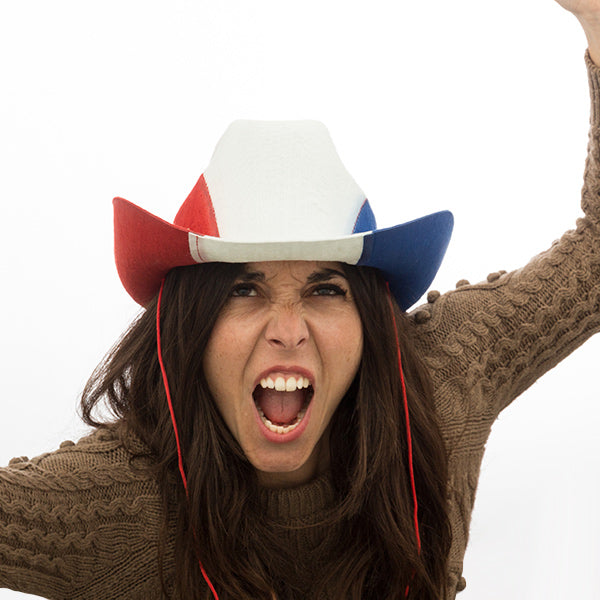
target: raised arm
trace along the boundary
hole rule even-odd
[[[83,600],[93,598],[108,600],[143,597],[147,600],[157,600],[163,597],[157,572],[158,542],[162,511],[156,484],[148,474],[135,466],[131,455],[113,435],[102,431],[83,439],[78,443],[64,442],[59,450],[33,459],[14,459],[9,467],[0,468],[0,588],[7,588],[51,599]],[[169,570],[173,561],[165,555],[164,567]]]
[[[535,381],[600,329],[600,68],[592,61],[591,51],[585,55],[589,78],[591,103],[589,142],[581,204],[586,216],[577,221],[576,229],[569,231],[549,249],[531,260],[525,267],[511,273],[496,273],[489,276],[488,281],[475,285],[465,285],[440,297],[430,296],[430,303],[414,312],[416,333],[433,375],[440,415],[448,424],[448,431],[461,435],[461,423],[477,421],[480,425],[479,439],[485,440],[492,422],[501,410]],[[588,38],[600,51],[600,30],[588,25],[585,30]],[[459,438],[448,441],[451,447],[460,443]]]

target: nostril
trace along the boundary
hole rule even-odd
[[[305,343],[306,339],[307,338],[303,338],[295,342],[291,341],[287,341],[275,338],[272,338],[268,340],[273,346],[284,349],[291,348],[297,348],[301,346]]]
[[[285,345],[282,341],[278,339],[273,338],[269,340],[269,342],[276,346],[280,347],[284,347]]]

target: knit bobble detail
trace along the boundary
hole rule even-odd
[[[456,589],[457,592],[463,591],[466,587],[466,581],[464,577],[460,577],[460,578],[457,584]]]
[[[499,270],[501,271],[490,273],[487,277],[487,281],[490,283],[497,281],[502,275],[506,274],[507,271],[503,270]]]
[[[100,429],[97,434],[96,436],[96,440],[101,441],[111,441],[115,438],[113,438],[113,434],[109,431],[108,430]]]
[[[74,441],[66,440],[60,443],[60,448],[70,447],[75,445]]]
[[[456,283],[456,287],[458,290],[458,288],[470,285],[470,283],[469,281],[465,279],[461,279]]]
[[[427,297],[427,301],[428,303],[433,304],[441,295],[439,291],[438,291],[433,290],[428,293]]]
[[[26,456],[23,456],[19,457],[15,457],[9,460],[9,466],[13,467],[19,464],[23,463],[27,463],[30,459]]]
[[[431,314],[426,310],[418,310],[415,314],[414,316],[416,323],[421,324],[428,322],[431,318]]]

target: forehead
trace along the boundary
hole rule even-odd
[[[245,266],[245,272],[259,275],[266,280],[291,278],[301,281],[305,281],[315,274],[327,273],[333,277],[337,275],[345,277],[343,268],[341,263],[333,261],[267,261],[248,263]]]

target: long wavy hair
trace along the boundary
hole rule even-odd
[[[364,351],[356,378],[333,416],[330,433],[330,464],[335,496],[334,506],[318,525],[326,527],[337,536],[325,564],[321,564],[316,580],[307,581],[298,570],[299,557],[293,556],[281,535],[281,529],[264,517],[259,501],[260,489],[255,471],[218,412],[202,370],[203,356],[215,322],[245,265],[216,263],[173,269],[166,278],[161,308],[162,353],[169,380],[188,482],[187,495],[179,478],[176,445],[157,357],[156,324],[157,299],[153,299],[95,371],[84,389],[81,405],[83,420],[91,426],[116,428],[126,443],[133,434],[150,448],[152,468],[162,494],[164,517],[159,564],[165,597],[171,589],[174,598],[205,599],[212,597],[201,575],[198,562],[203,565],[222,600],[310,598],[394,600],[405,597],[432,600],[444,597],[451,535],[447,504],[447,458],[434,406],[430,376],[418,354],[412,335],[411,320],[391,301],[381,274],[375,269],[343,265],[363,324]],[[418,501],[421,550],[416,543],[405,422],[391,305],[395,314],[410,411],[414,470]],[[174,545],[176,559],[174,578],[166,586],[161,567],[168,544]],[[111,414],[99,419],[97,409],[104,402]]]

